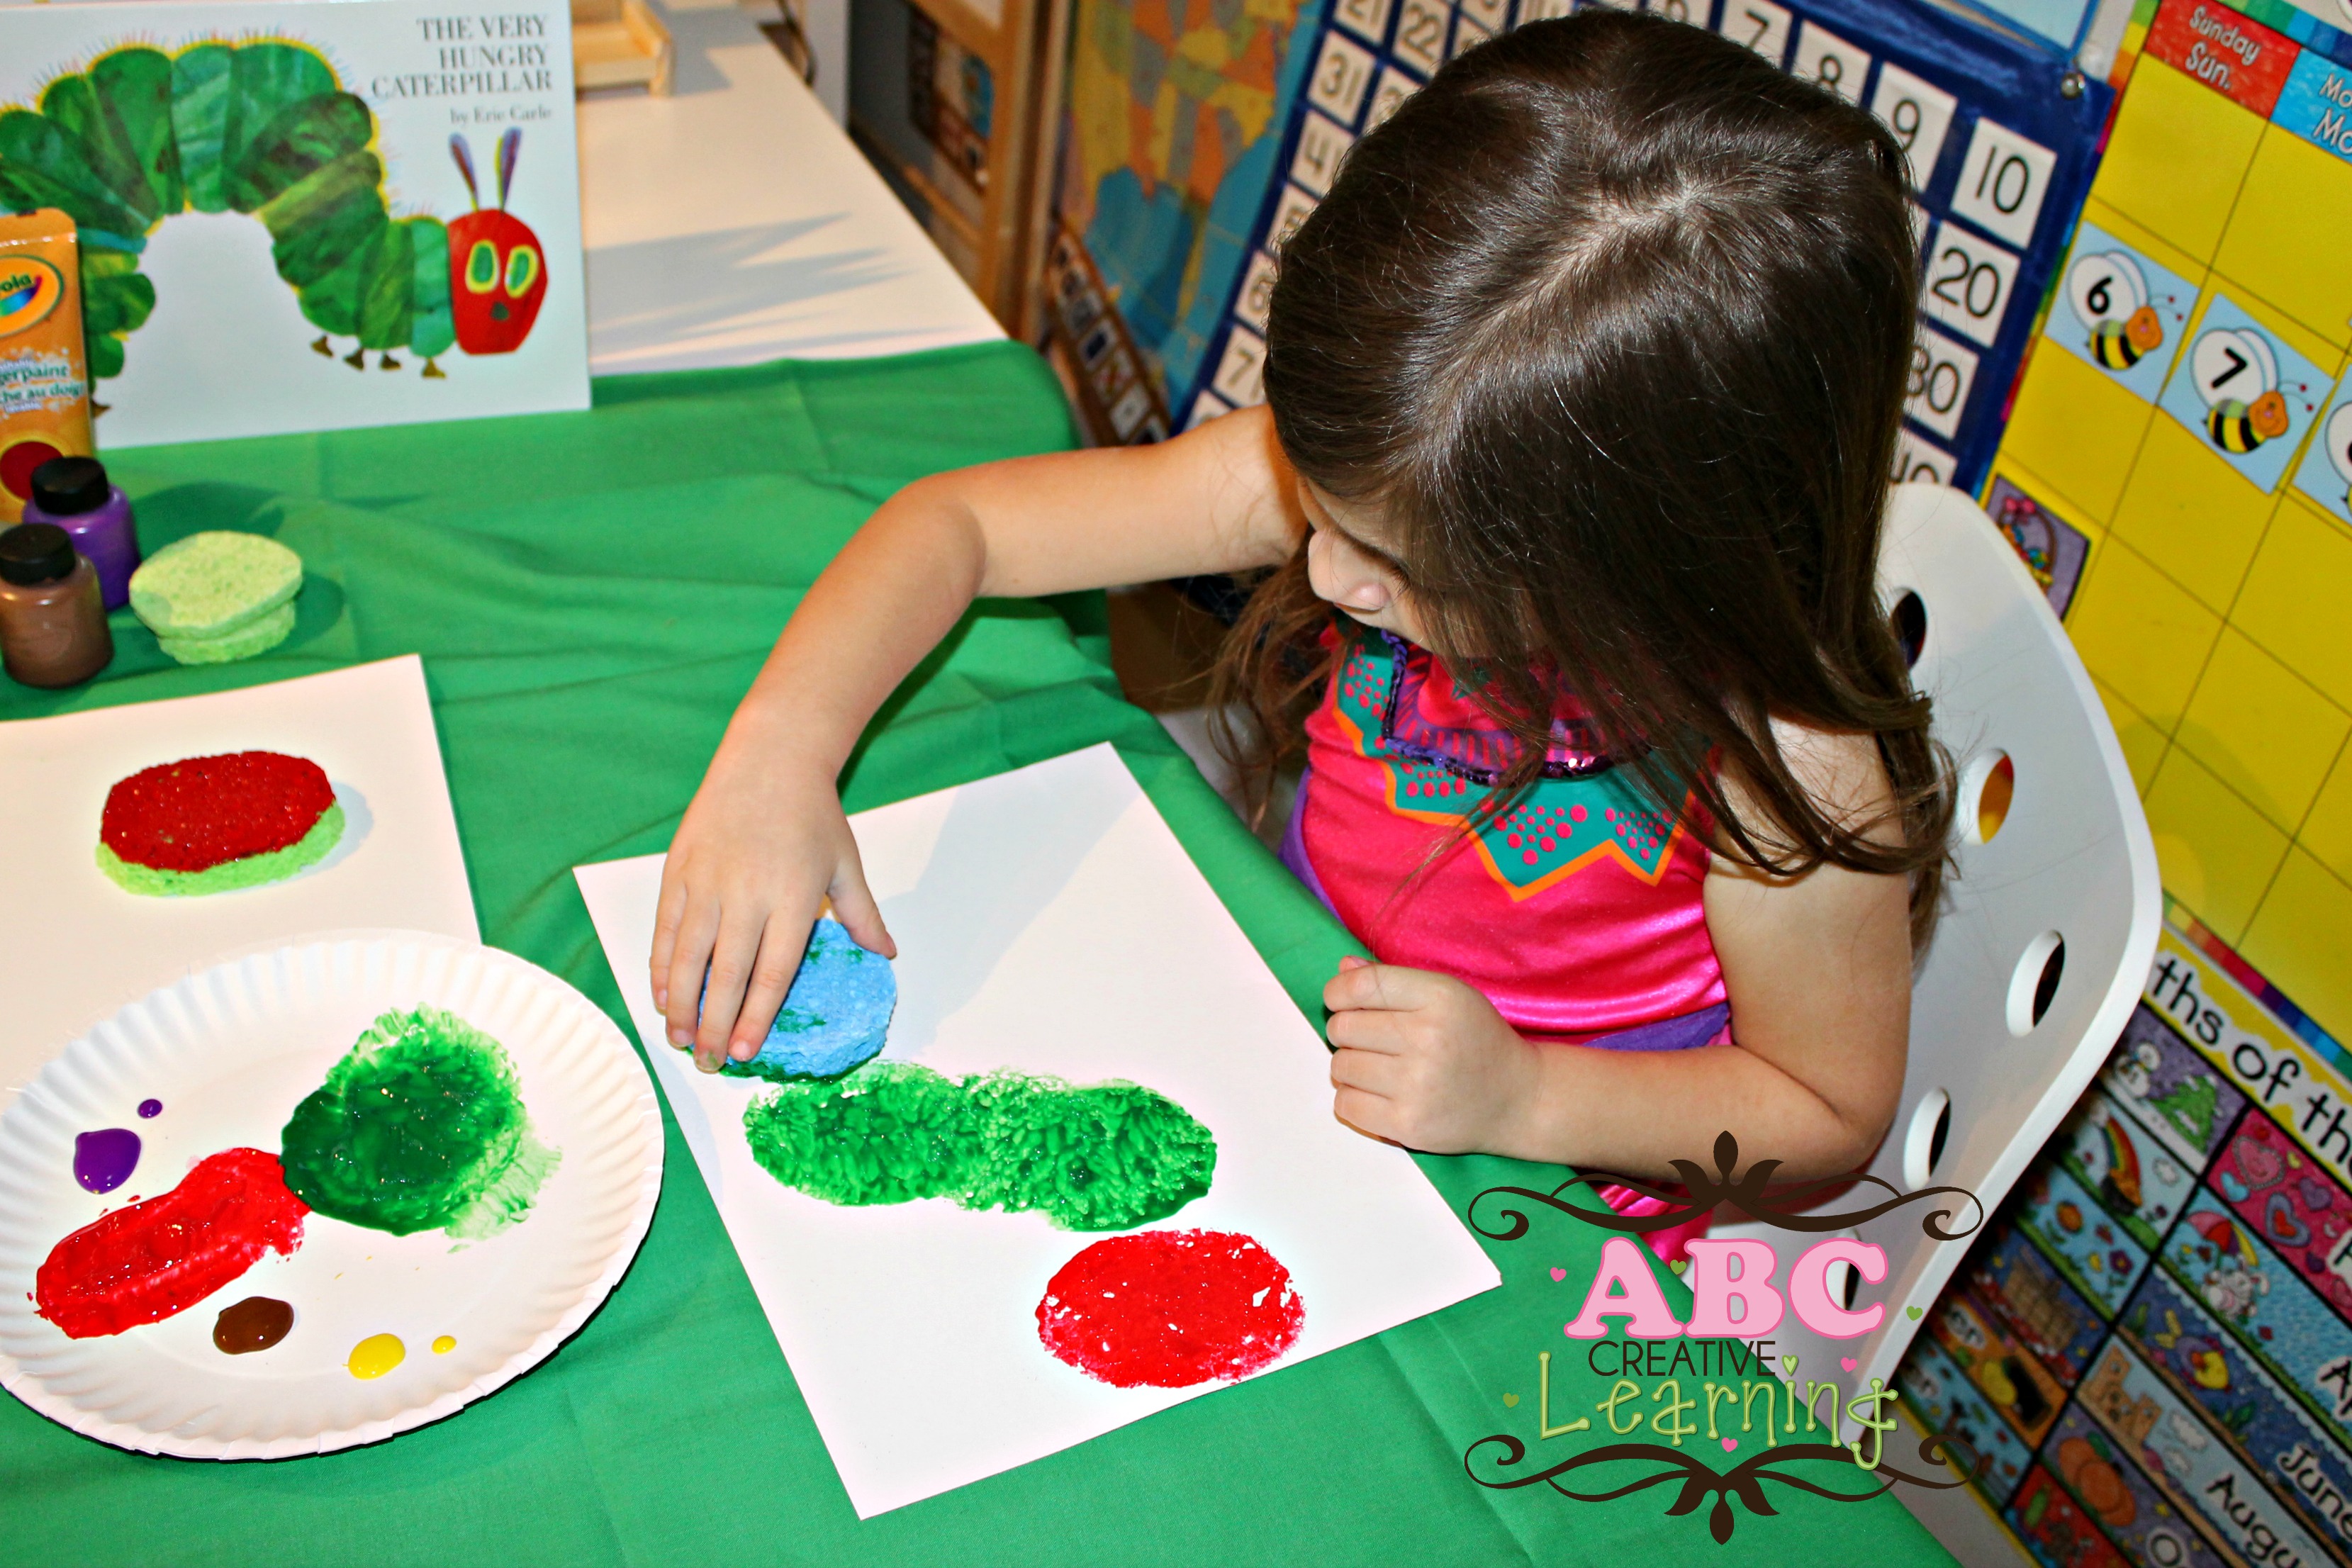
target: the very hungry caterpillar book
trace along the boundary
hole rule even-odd
[[[100,447],[586,407],[588,369],[567,7],[529,0],[462,9],[437,0],[0,5],[0,209],[59,208],[76,219],[92,390]]]

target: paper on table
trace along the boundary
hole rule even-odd
[[[226,952],[326,930],[360,927],[411,929],[474,941],[479,935],[419,658],[410,657],[215,694],[0,723],[0,796],[27,816],[7,850],[6,894],[0,911],[0,1093],[18,1089],[53,1055],[100,1017]],[[325,770],[347,816],[343,841],[320,864],[281,884],[194,898],[147,898],[124,891],[101,874],[93,859],[106,794],[115,782],[147,766],[200,755],[258,749],[307,757]]]
[[[1276,1371],[1453,1303],[1500,1283],[1486,1255],[1407,1156],[1333,1120],[1325,1049],[1111,749],[1107,745],[853,817],[868,881],[898,943],[900,997],[885,1055],[957,1075],[1007,1067],[1084,1083],[1127,1079],[1168,1095],[1211,1130],[1219,1149],[1213,1189],[1160,1226],[1248,1233],[1287,1268],[1307,1310],[1301,1337]],[[1054,1229],[1041,1215],[964,1211],[944,1199],[863,1208],[835,1207],[783,1187],[753,1163],[740,1118],[764,1084],[700,1074],[666,1042],[646,975],[662,858],[651,856],[575,869],[593,920],[665,1090],[859,1517],[869,1517],[1042,1457],[1219,1387],[1118,1390],[1056,1362],[1040,1345],[1034,1310],[1053,1273],[1099,1237]]]

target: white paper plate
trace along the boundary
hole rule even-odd
[[[49,1062],[0,1121],[0,1384],[45,1416],[115,1447],[193,1458],[267,1459],[368,1444],[451,1414],[537,1364],[587,1320],[623,1274],[645,1236],[660,1188],[663,1146],[659,1110],[641,1060],[604,1014],[561,979],[498,950],[420,932],[338,932],[225,959],[120,1010]],[[241,1278],[177,1316],[117,1335],[76,1341],[37,1315],[31,1295],[37,1268],[57,1241],[111,1208],[171,1189],[199,1159],[240,1145],[276,1152],[289,1115],[380,1012],[428,1003],[459,1016],[499,1041],[512,1058],[537,1135],[562,1156],[522,1224],[464,1246],[437,1230],[399,1237],[312,1214],[292,1257],[268,1254]],[[292,1303],[294,1329],[270,1351],[230,1357],[210,1339],[220,1309],[254,1294]],[[71,1171],[78,1133],[129,1127],[144,1143],[130,1181],[101,1197],[81,1190]],[[406,1360],[375,1380],[356,1379],[345,1364],[358,1342],[388,1331],[404,1342]],[[161,1114],[142,1121],[136,1109],[149,1098],[163,1102]]]

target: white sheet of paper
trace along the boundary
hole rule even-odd
[[[228,952],[333,929],[399,927],[474,941],[479,937],[420,660],[411,656],[239,690],[0,723],[0,796],[18,816],[0,910],[0,1094],[13,1093],[71,1039],[117,1008]],[[343,840],[322,862],[279,884],[188,899],[134,896],[106,878],[94,860],[104,802],[113,783],[152,764],[248,749],[276,751],[313,760],[326,772],[347,816]]]
[[[1212,1131],[1219,1149],[1212,1191],[1156,1227],[1248,1233],[1288,1269],[1306,1308],[1302,1335],[1274,1372],[1496,1287],[1498,1272],[1408,1156],[1333,1120],[1327,1051],[1113,751],[1105,745],[852,817],[868,881],[898,946],[898,1003],[885,1055],[958,1075],[1006,1067],[1085,1083],[1124,1079],[1165,1093]],[[836,1207],[783,1187],[753,1163],[740,1118],[764,1084],[698,1073],[666,1040],[646,973],[662,858],[651,856],[575,869],[600,938],[665,1090],[858,1515],[866,1518],[1035,1459],[1219,1387],[1118,1390],[1059,1363],[1040,1345],[1034,1310],[1053,1273],[1100,1236],[1056,1230],[1041,1215],[966,1211],[941,1198],[887,1207]]]

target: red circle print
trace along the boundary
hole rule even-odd
[[[226,862],[288,847],[304,837],[336,800],[330,781],[319,765],[306,759],[258,751],[187,759],[147,768],[117,783],[110,791],[101,816],[101,839],[125,862],[162,869],[198,872]]]
[[[1247,1235],[1202,1230],[1142,1232],[1109,1237],[1086,1247],[1054,1275],[1035,1312],[1041,1342],[1058,1360],[1115,1387],[1181,1387],[1247,1375],[1278,1359],[1296,1343],[1305,1309],[1282,1264]]]

